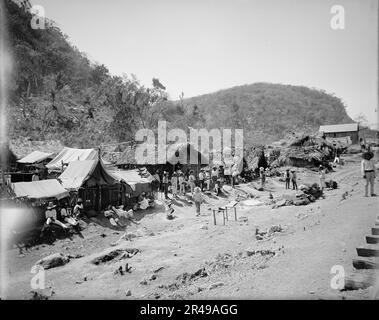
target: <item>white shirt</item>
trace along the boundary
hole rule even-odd
[[[365,173],[365,171],[374,171],[375,174],[376,169],[374,160],[372,159],[369,160],[363,159],[361,163],[361,172],[363,176]]]

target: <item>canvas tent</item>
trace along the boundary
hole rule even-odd
[[[52,198],[61,199],[69,196],[68,191],[63,188],[59,182],[55,179],[47,179],[49,180],[44,180],[28,182],[22,182],[12,183],[11,187],[16,197],[24,197],[37,200],[38,199],[43,199]]]
[[[121,182],[124,182],[130,186],[132,190],[132,196],[137,197],[143,192],[151,192],[151,183],[154,179],[148,172],[145,168],[145,170],[132,169],[134,170],[126,170],[110,171],[110,174],[116,179]]]
[[[16,162],[26,164],[33,164],[41,162],[48,159],[52,159],[53,157],[53,153],[48,153],[37,151],[33,151],[33,152],[29,154]]]
[[[76,191],[85,184],[89,187],[100,185],[111,185],[117,183],[117,180],[112,177],[105,169],[101,160],[84,160],[82,161],[74,161],[70,162],[68,166],[64,171],[58,178],[61,182],[64,188],[70,191]]]
[[[82,161],[72,161],[64,171],[58,178],[61,182],[63,187],[70,192],[78,192],[78,195],[85,200],[89,200],[98,209],[104,209],[109,204],[122,204],[125,200],[125,194],[133,192],[130,186],[125,183],[122,184],[105,169],[102,160],[84,160]]]
[[[47,168],[51,171],[61,171],[62,169],[62,164],[66,165],[74,161],[92,160],[96,160],[99,158],[97,149],[77,149],[65,147],[53,160],[46,165]]]

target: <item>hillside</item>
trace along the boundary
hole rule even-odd
[[[90,61],[86,55],[70,43],[68,38],[51,20],[44,30],[35,30],[30,27],[30,2],[26,0],[17,4],[11,0],[5,0],[5,6],[7,17],[8,41],[13,57],[13,71],[10,83],[9,134],[11,139],[26,137],[32,140],[60,140],[62,144],[77,147],[95,147],[101,144],[133,140],[135,131],[141,128],[156,128],[159,120],[167,120],[170,127],[188,129],[189,126],[197,128],[244,128],[245,143],[264,143],[279,139],[289,131],[317,130],[320,124],[351,122],[340,99],[322,91],[297,86],[263,83],[259,83],[235,87],[208,94],[177,101],[169,101],[166,89],[157,79],[152,78],[152,86],[148,88],[140,84],[135,76],[113,77],[104,65]]]
[[[210,127],[215,127],[219,126],[233,128],[245,128],[245,138],[253,142],[267,142],[282,138],[286,132],[304,130],[315,131],[322,124],[349,123],[353,121],[347,114],[344,106],[340,99],[323,91],[300,86],[263,83],[255,83],[255,84],[239,86],[183,100],[187,106],[195,106],[204,117],[203,121]]]

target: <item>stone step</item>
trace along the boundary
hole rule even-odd
[[[366,237],[366,242],[369,244],[375,244],[379,243],[379,236],[369,235],[367,236]]]
[[[363,257],[379,257],[379,246],[375,244],[367,244],[356,248],[358,256]]]
[[[354,268],[359,269],[379,269],[379,258],[365,257],[361,257],[353,259],[353,264]]]

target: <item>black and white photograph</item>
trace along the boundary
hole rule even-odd
[[[241,313],[238,300],[379,300],[379,67],[378,63],[379,3],[375,0],[0,0],[0,300],[113,300],[142,305],[133,312],[148,319],[167,319],[182,316],[223,316],[233,320]],[[181,308],[169,307],[170,301],[185,301]]]

